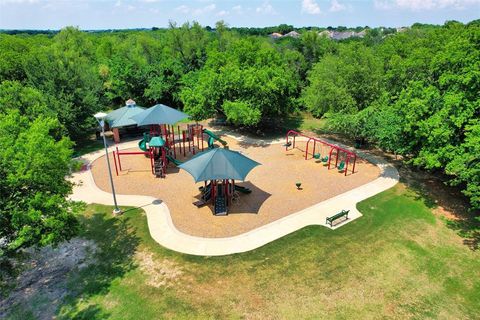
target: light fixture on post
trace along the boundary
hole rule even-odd
[[[114,206],[113,214],[116,215],[121,214],[122,212],[119,208],[117,202],[115,191],[111,169],[108,154],[108,149],[106,140],[105,135],[104,127],[105,121],[107,114],[103,112],[99,112],[94,115],[100,126],[101,127],[104,145],[108,170],[112,193],[113,194]]]

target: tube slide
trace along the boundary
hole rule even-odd
[[[143,139],[138,142],[138,147],[143,151],[148,151],[147,147],[146,145],[148,141],[149,143],[149,138],[148,134],[144,133],[143,138]]]
[[[223,140],[215,134],[212,132],[206,129],[202,129],[204,130],[202,131],[210,137],[218,141],[224,146],[228,145],[227,144],[227,142]]]

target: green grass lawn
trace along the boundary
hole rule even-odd
[[[59,318],[102,319],[161,319],[166,318],[189,319],[239,319],[243,318],[266,319],[297,319],[301,318],[346,319],[382,318],[451,319],[472,319],[480,315],[480,253],[469,249],[455,232],[447,227],[445,220],[435,217],[419,196],[400,185],[359,204],[363,217],[335,231],[317,226],[308,227],[251,252],[223,257],[198,257],[179,254],[163,248],[150,238],[143,210],[130,209],[120,218],[112,218],[110,206],[90,205],[82,218],[85,227],[82,236],[96,241],[99,247],[94,266],[72,275],[69,286],[72,292],[58,312]]]
[[[326,123],[326,119],[319,119],[314,117],[310,114],[306,112],[302,112],[295,115],[291,115],[286,118],[282,126],[283,126],[285,130],[291,129],[299,131],[309,131],[317,133],[321,133],[325,127]]]

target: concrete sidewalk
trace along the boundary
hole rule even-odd
[[[124,206],[141,207],[146,213],[150,233],[153,239],[161,245],[167,248],[181,253],[204,256],[218,256],[244,252],[255,249],[309,225],[320,225],[334,230],[362,216],[356,207],[357,203],[394,186],[399,180],[399,174],[395,167],[389,164],[382,159],[373,155],[355,150],[358,155],[376,165],[381,169],[380,177],[371,182],[329,199],[258,228],[237,236],[225,238],[205,238],[188,235],[177,230],[172,221],[167,204],[158,199],[149,196],[133,195],[117,195],[118,204]],[[90,164],[99,157],[104,156],[106,151],[102,150],[85,155],[80,158],[88,164],[88,170],[72,174],[71,180],[75,185],[71,199],[88,203],[95,203],[107,205],[113,205],[112,194],[101,190],[95,184],[90,168]],[[349,219],[332,227],[325,224],[326,218],[339,212],[343,209],[350,210]],[[272,141],[255,141],[250,138],[246,139],[236,136],[228,135],[236,139],[253,143],[284,143],[284,139]],[[137,141],[130,141],[118,145],[119,149],[127,149],[137,146]],[[114,150],[113,146],[108,148],[110,153]]]

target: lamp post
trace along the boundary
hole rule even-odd
[[[113,196],[114,206],[113,214],[117,215],[121,213],[121,211],[118,206],[115,191],[112,175],[111,170],[108,154],[108,150],[106,141],[104,128],[105,118],[107,114],[102,112],[98,112],[94,116],[97,120],[102,130],[102,133],[105,151],[109,177]]]

